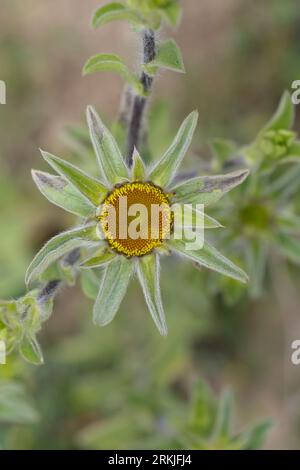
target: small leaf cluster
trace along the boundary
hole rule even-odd
[[[128,22],[137,29],[141,29],[145,28],[154,30],[160,28],[162,23],[164,22],[173,27],[177,26],[181,19],[182,9],[179,0],[126,0],[122,2],[112,2],[97,9],[93,16],[92,23],[95,28],[113,21],[124,20]]]
[[[228,250],[238,258],[243,260],[250,278],[248,292],[253,299],[262,296],[271,269],[271,265],[273,257],[300,265],[300,221],[298,200],[300,181],[300,141],[293,129],[295,111],[289,93],[285,92],[274,115],[258,134],[250,145],[240,147],[234,143],[223,140],[217,140],[213,143],[214,161],[214,168],[223,168],[248,167],[250,171],[250,176],[244,185],[240,187],[224,201],[223,211],[231,210],[231,216],[230,223],[226,222],[227,228],[227,234],[223,241]],[[239,299],[245,290],[239,286],[233,287],[232,283],[222,280],[219,288],[230,303],[234,302]]]
[[[124,20],[134,26],[137,31],[152,31],[160,28],[163,19],[174,27],[179,23],[181,8],[179,2],[172,0],[141,0],[143,1],[128,0],[128,2],[120,3],[113,2],[97,9],[92,20],[93,27],[96,28],[113,21]],[[138,74],[134,71],[130,70],[123,59],[118,55],[110,53],[100,53],[89,58],[83,68],[84,75],[105,71],[112,72],[119,74],[134,91],[137,95],[144,96],[148,93]],[[155,45],[155,58],[142,65],[142,70],[149,76],[155,76],[160,69],[165,69],[181,73],[185,72],[184,64],[180,50],[176,43],[173,39],[168,39]]]
[[[259,450],[263,445],[268,431],[273,424],[271,420],[265,420],[255,425],[248,430],[239,433],[235,433],[232,428],[233,414],[233,406],[234,402],[232,394],[230,390],[225,390],[219,400],[214,394],[210,387],[203,381],[199,380],[194,392],[189,421],[186,428],[185,441],[186,448],[198,450]]]
[[[297,139],[297,133],[292,130],[295,118],[295,111],[290,94],[286,91],[283,95],[276,111],[269,121],[258,134],[253,143],[241,150],[247,162],[255,167],[256,170],[265,171],[269,172],[274,170],[276,164],[300,163],[300,140]]]
[[[33,364],[38,365],[43,363],[43,357],[42,352],[36,337],[41,328],[42,323],[48,319],[52,311],[53,301],[39,298],[38,290],[34,290],[29,292],[24,296],[17,300],[5,301],[0,301],[0,340],[4,341],[6,345],[7,355],[17,349],[23,358],[27,361]]]

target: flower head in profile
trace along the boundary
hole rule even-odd
[[[26,273],[27,284],[38,279],[49,266],[76,248],[81,248],[90,255],[81,265],[82,270],[102,268],[102,274],[94,307],[94,322],[102,326],[111,322],[116,314],[132,277],[137,275],[147,304],[152,317],[161,334],[166,335],[167,329],[160,291],[160,256],[166,253],[176,253],[193,262],[243,282],[247,282],[247,275],[239,268],[221,254],[203,238],[203,230],[221,227],[218,222],[204,213],[203,207],[216,202],[227,192],[241,183],[249,175],[246,169],[223,175],[195,177],[185,181],[179,179],[177,173],[191,142],[198,118],[197,112],[193,112],[185,119],[172,143],[163,156],[147,169],[138,152],[134,151],[132,168],[128,168],[115,140],[92,107],[88,107],[87,114],[88,125],[99,168],[100,179],[89,176],[71,164],[46,152],[42,152],[43,157],[58,175],[33,170],[33,178],[39,189],[51,202],[80,217],[81,223],[78,227],[60,234],[49,240],[32,261]],[[197,240],[202,243],[190,243],[191,232]]]

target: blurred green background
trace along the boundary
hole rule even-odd
[[[16,419],[8,426],[0,423],[0,438],[6,448],[60,449],[73,448],[168,448],[181,438],[188,415],[193,390],[199,378],[206,379],[217,394],[229,385],[233,389],[236,399],[235,427],[238,431],[265,417],[272,417],[275,422],[265,446],[269,448],[300,448],[300,369],[290,363],[291,341],[300,338],[299,295],[299,272],[293,271],[292,276],[281,268],[260,301],[245,301],[228,308],[218,298],[207,295],[203,274],[188,264],[167,258],[163,263],[162,288],[170,335],[164,340],[157,333],[145,306],[138,285],[134,282],[113,324],[104,329],[94,328],[91,316],[92,302],[85,298],[78,287],[65,289],[56,301],[54,313],[40,335],[46,365],[37,368],[26,364],[12,355],[5,366],[0,366],[0,378],[17,380],[25,386],[27,397],[24,401],[23,420]],[[139,49],[135,34],[124,23],[111,24],[94,33],[90,26],[91,13],[101,2],[94,0],[60,0],[59,4],[46,0],[1,0],[0,78],[7,84],[7,104],[0,107],[0,298],[16,298],[24,293],[24,272],[34,253],[50,237],[74,223],[73,217],[45,201],[31,182],[30,168],[45,168],[38,149],[42,148],[62,157],[84,159],[67,132],[68,125],[83,125],[86,105],[93,103],[108,122],[115,118],[122,89],[121,79],[113,75],[100,73],[82,79],[81,70],[88,56],[100,52],[117,52],[135,66]],[[274,110],[284,89],[291,89],[291,83],[300,77],[300,10],[298,0],[183,0],[184,13],[183,22],[174,36],[182,48],[187,75],[162,74],[155,84],[150,113],[151,130],[157,139],[152,151],[161,154],[185,115],[196,107],[200,112],[200,121],[188,166],[203,170],[209,161],[209,142],[214,136],[234,139],[241,143],[250,141]]]

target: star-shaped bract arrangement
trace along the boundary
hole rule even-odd
[[[99,290],[94,307],[94,322],[102,326],[111,322],[115,316],[133,275],[137,275],[147,304],[152,317],[161,335],[167,335],[167,327],[160,292],[160,256],[166,253],[175,253],[197,264],[208,268],[242,282],[247,282],[247,275],[238,267],[220,253],[205,240],[201,249],[186,250],[186,240],[175,238],[170,229],[170,237],[164,237],[166,226],[161,224],[158,237],[152,239],[150,234],[146,240],[120,239],[116,234],[114,238],[106,229],[105,218],[105,207],[109,204],[114,204],[117,208],[120,196],[130,197],[131,203],[141,203],[146,204],[163,202],[170,208],[169,229],[172,223],[172,205],[193,204],[190,220],[183,219],[183,230],[190,227],[197,215],[195,206],[199,204],[206,206],[215,203],[227,192],[244,181],[248,174],[247,168],[223,175],[196,177],[182,182],[175,178],[184,157],[190,145],[197,124],[198,112],[192,112],[183,122],[174,140],[163,156],[148,169],[136,149],[134,153],[132,168],[128,168],[114,137],[105,126],[91,105],[87,111],[87,119],[91,138],[99,166],[100,179],[89,176],[71,164],[42,150],[43,157],[58,175],[32,170],[33,178],[40,191],[53,203],[80,217],[81,222],[79,226],[55,236],[39,251],[28,268],[26,275],[26,285],[38,280],[48,267],[74,249],[87,248],[90,256],[81,265],[82,269],[103,268],[102,278],[99,282]],[[203,213],[201,218],[204,229],[218,228],[222,226],[211,217]]]

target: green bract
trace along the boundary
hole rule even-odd
[[[260,170],[274,170],[273,163],[288,163],[293,160],[300,163],[300,142],[296,140],[297,134],[291,130],[293,126],[295,114],[294,107],[289,92],[285,91],[283,95],[276,111],[274,115],[262,130],[258,134],[256,138],[252,144],[244,148],[240,151],[251,165],[259,166]]]
[[[25,360],[36,365],[43,363],[43,356],[39,345],[37,341],[36,336],[41,328],[41,324],[49,317],[52,309],[52,301],[47,299],[39,299],[37,290],[33,290],[24,296],[16,301],[12,301],[0,302],[0,340],[4,340],[6,344],[7,355],[17,348]]]
[[[247,282],[247,275],[240,269],[222,255],[206,241],[202,249],[191,249],[186,252],[184,240],[178,240],[174,238],[163,240],[163,245],[144,256],[125,256],[111,247],[106,238],[99,223],[99,216],[106,198],[116,188],[125,183],[135,182],[151,184],[161,188],[168,196],[171,204],[175,202],[179,205],[195,202],[206,204],[215,202],[224,194],[244,181],[248,174],[248,170],[242,170],[229,174],[194,178],[183,183],[176,183],[176,174],[189,147],[196,127],[198,115],[195,111],[185,119],[174,140],[163,156],[151,168],[147,169],[138,152],[134,152],[132,169],[128,168],[113,136],[103,123],[93,108],[89,106],[87,112],[87,119],[91,138],[97,159],[100,179],[89,176],[73,165],[43,151],[42,155],[59,176],[33,171],[33,177],[39,189],[51,202],[81,217],[81,221],[78,227],[60,234],[48,241],[31,263],[26,274],[26,283],[39,280],[45,271],[54,263],[75,249],[83,249],[83,253],[88,252],[89,256],[81,261],[83,276],[83,287],[88,296],[96,299],[94,307],[94,323],[101,325],[107,325],[115,316],[133,275],[137,274],[151,315],[161,334],[166,335],[167,329],[159,285],[160,267],[160,255],[166,252],[174,252],[198,264],[242,282]],[[221,226],[216,220],[203,213],[201,218],[205,229],[217,228]],[[194,209],[188,218],[184,220],[183,228],[194,226],[196,214]],[[94,268],[98,270],[102,268],[102,277],[86,275],[87,270]]]
[[[238,206],[238,210],[233,211],[224,246],[239,258],[243,259],[252,282],[248,286],[250,296],[257,298],[262,294],[266,282],[268,271],[272,271],[270,263],[272,256],[279,256],[296,264],[300,264],[300,231],[299,216],[296,205],[296,194],[299,190],[300,176],[300,142],[297,138],[297,134],[292,130],[295,112],[289,93],[285,92],[274,115],[259,133],[252,144],[241,148],[227,141],[215,141],[213,147],[215,158],[214,167],[219,170],[229,164],[234,166],[247,163],[251,169],[251,175],[244,186],[240,188],[228,198],[222,210],[229,211],[234,207]],[[243,294],[243,289],[234,289],[231,284],[223,280],[221,284],[222,291],[229,302],[234,302]],[[241,235],[245,243],[238,242]],[[218,217],[223,217],[218,210]]]
[[[159,69],[168,69],[175,72],[184,73],[185,69],[181,52],[175,41],[173,39],[169,39],[159,44],[155,60],[143,65],[144,70],[150,75],[155,75]]]
[[[189,421],[184,432],[185,439],[183,443],[184,448],[199,450],[256,450],[261,448],[265,440],[267,432],[273,424],[271,420],[265,420],[255,425],[249,430],[238,433],[233,432],[233,397],[230,390],[224,391],[218,401],[210,387],[204,381],[198,381],[194,394]]]
[[[146,27],[153,29],[158,29],[163,21],[164,21],[173,27],[177,26],[181,18],[181,8],[179,0],[127,0],[123,2],[112,2],[97,9],[93,16],[92,23],[95,28],[113,21],[124,20],[129,22],[135,27],[141,28]]]
[[[122,59],[122,58],[117,55],[113,54],[98,54],[89,58],[83,69],[83,74],[86,75],[91,74],[95,72],[103,71],[114,72],[122,76],[127,82],[134,90],[138,94],[143,95],[144,91],[143,87],[135,73],[130,72],[130,71]]]
[[[181,7],[179,1],[175,0],[128,0],[123,2],[112,2],[97,9],[94,14],[92,20],[93,27],[97,28],[113,21],[124,20],[128,22],[137,30],[141,30],[145,36],[154,35],[154,31],[159,29],[163,21],[174,27],[179,23],[181,15]],[[181,52],[175,41],[172,38],[162,42],[156,41],[153,47],[153,50],[147,58],[147,39],[144,39],[144,61],[142,68],[145,74],[152,77],[161,69],[167,69],[176,72],[183,73],[185,70]],[[136,95],[146,97],[149,92],[149,89],[143,80],[141,81],[136,73],[131,71],[121,57],[115,54],[102,53],[90,57],[83,68],[83,74],[86,75],[101,71],[115,72],[123,77],[127,83],[132,89]]]

